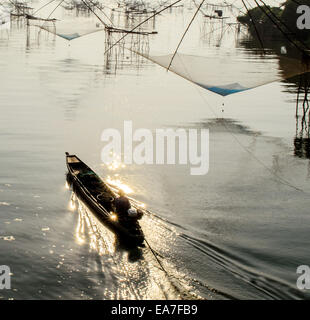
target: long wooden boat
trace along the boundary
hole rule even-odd
[[[68,181],[72,186],[74,191],[83,201],[109,229],[131,244],[136,245],[142,245],[144,240],[144,234],[137,220],[132,218],[125,219],[115,219],[117,216],[114,211],[113,201],[117,196],[105,182],[89,167],[75,155],[71,155],[66,152],[66,162],[68,170]]]

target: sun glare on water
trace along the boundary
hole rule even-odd
[[[117,215],[116,214],[112,214],[111,216],[110,214],[110,219],[113,221],[117,221]]]
[[[115,153],[111,152],[110,153],[110,154],[113,159],[110,164],[106,164],[108,169],[112,171],[114,171],[118,169],[124,168],[127,166],[121,162],[121,157]]]
[[[126,194],[130,194],[134,192],[133,191],[129,186],[124,183],[119,179],[113,179],[109,176],[106,181],[113,186],[114,186],[119,189],[123,190]]]
[[[70,200],[70,209],[73,210],[75,209],[75,204],[73,200]]]

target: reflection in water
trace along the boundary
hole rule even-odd
[[[209,119],[206,119],[205,121],[198,123],[195,124],[195,127],[199,126],[201,128],[207,128],[211,130],[209,131],[216,132],[227,132],[235,134],[242,134],[252,136],[256,136],[261,135],[261,133],[256,131],[254,131],[249,127],[240,123],[240,122],[234,119],[226,118],[213,118]]]
[[[121,161],[121,157],[120,155],[116,153],[111,151],[109,154],[111,159],[111,161],[107,165],[107,169],[111,171],[114,171],[118,169],[124,168],[127,166]]]
[[[174,228],[169,227],[166,221],[159,218],[151,212],[146,210],[143,218],[141,222],[147,241],[145,246],[141,248],[129,246],[122,238],[107,228],[97,215],[90,210],[77,193],[72,192],[70,199],[70,206],[73,201],[77,206],[77,210],[71,210],[78,212],[78,219],[75,234],[75,240],[78,245],[89,248],[90,259],[93,260],[90,253],[94,253],[101,258],[96,258],[97,264],[100,259],[100,271],[112,274],[114,286],[120,280],[121,284],[117,290],[119,297],[130,299],[177,299],[182,298],[184,299],[199,298],[192,287],[193,279],[178,271],[169,252],[171,246],[176,240],[177,234]],[[132,205],[136,207],[145,207],[145,204],[130,198]],[[70,175],[67,175],[67,185],[71,185],[70,179]],[[114,186],[113,191],[120,190]]]
[[[77,205],[78,217],[78,222],[76,230],[76,239],[79,244],[84,244],[87,238],[90,249],[96,251],[99,255],[108,254],[114,254],[115,250],[113,236],[110,235],[109,232],[102,234],[98,228],[97,223],[92,220],[87,210],[79,199],[77,199],[78,207]]]
[[[296,100],[296,110],[295,114],[296,122],[296,133],[294,139],[294,155],[300,158],[306,158],[310,159],[309,143],[310,133],[309,126],[310,128],[310,111],[308,98],[308,94],[310,86],[309,75],[309,63],[308,59],[300,52],[295,47],[282,45],[285,43],[283,39],[269,39],[268,37],[264,37],[264,48],[275,54],[278,60],[279,66],[279,70],[281,74],[286,76],[284,81],[287,85],[284,90],[286,92],[297,95]],[[252,36],[247,41],[243,41],[241,44],[255,54],[255,50],[253,48],[257,47],[257,42]],[[292,77],[293,72],[296,68],[302,72],[306,72]],[[297,61],[286,59],[288,58],[297,58]],[[274,164],[277,162],[274,158]],[[281,52],[284,48],[285,51]]]
[[[41,38],[44,37],[44,40],[52,40],[52,44],[56,45],[55,44],[56,37],[55,32],[56,34],[56,19],[31,18],[33,17],[30,16],[25,18],[26,30],[26,46],[27,50],[30,50],[32,45],[36,45],[39,46],[40,44]],[[37,26],[41,26],[43,25],[50,30],[52,31],[49,32],[41,32],[42,30]]]
[[[70,203],[69,207],[70,205],[70,210],[73,210],[71,211],[75,210],[75,203],[73,199],[71,198]]]
[[[11,30],[17,30],[24,29],[25,25],[25,21],[24,17],[20,16],[17,16],[11,15]]]
[[[123,190],[126,194],[130,194],[133,193],[133,189],[129,186],[121,181],[120,179],[116,179],[109,176],[108,176],[106,180],[108,184],[115,188]]]
[[[165,263],[165,267],[170,274],[162,271],[153,254],[147,247],[143,249],[138,247],[129,247],[116,235],[103,226],[79,198],[72,194],[71,199],[76,199],[78,216],[78,220],[76,228],[75,237],[76,243],[81,246],[88,246],[89,250],[89,254],[94,253],[98,255],[96,259],[102,273],[111,277],[118,282],[116,293],[113,298],[132,299],[161,299],[200,298],[190,291],[193,290],[188,283],[187,277],[176,271],[175,267]],[[152,231],[158,229],[163,222],[154,220],[154,217],[148,217],[153,221],[152,226]],[[108,295],[114,295],[112,289],[104,289],[110,291]],[[163,256],[156,252],[154,253],[163,259]]]
[[[294,155],[301,158],[305,158],[310,159],[310,139],[308,138],[299,137],[295,137],[294,142]]]
[[[296,136],[294,139],[294,155],[300,158],[305,158],[310,159],[310,111],[309,107],[308,94],[310,86],[309,77],[309,73],[307,73],[299,76],[296,103]]]
[[[260,108],[272,101],[271,117],[278,118],[277,110],[294,108],[272,86],[260,91],[249,91],[230,100],[231,109],[242,112],[242,118],[208,120],[207,127],[212,127],[214,143],[214,164],[207,176],[194,179],[179,171],[131,166],[123,169],[124,178],[128,175],[136,182],[129,185],[135,190],[146,188],[141,200],[147,199],[148,206],[160,212],[161,219],[153,213],[145,216],[141,221],[146,237],[170,276],[164,274],[148,247],[138,251],[126,249],[119,239],[108,231],[87,208],[77,209],[78,202],[62,189],[64,164],[63,155],[64,147],[87,155],[92,163],[100,165],[94,145],[98,145],[100,133],[104,127],[118,125],[112,120],[122,120],[129,115],[147,127],[153,121],[159,126],[172,125],[179,126],[194,123],[207,116],[205,109],[184,81],[172,76],[162,85],[169,84],[169,91],[156,84],[162,80],[153,75],[155,68],[143,69],[142,77],[137,77],[134,62],[124,54],[117,62],[124,60],[125,72],[118,72],[115,105],[119,105],[119,98],[128,95],[129,99],[115,111],[105,108],[112,100],[111,91],[102,90],[115,84],[114,78],[103,75],[104,32],[68,44],[60,39],[45,42],[43,31],[38,47],[32,32],[29,48],[25,51],[25,30],[17,30],[17,22],[12,22],[13,27],[9,42],[1,41],[0,66],[6,80],[2,86],[1,103],[3,110],[1,121],[3,138],[1,166],[7,170],[1,175],[0,188],[3,205],[1,224],[5,232],[0,241],[0,258],[14,267],[17,292],[0,292],[7,298],[21,298],[29,297],[41,299],[80,298],[81,288],[89,297],[97,299],[130,298],[159,299],[184,297],[195,279],[201,284],[195,292],[209,298],[209,289],[216,288],[234,297],[249,298],[294,298],[295,276],[294,272],[295,263],[309,256],[305,244],[308,238],[308,199],[300,193],[288,193],[270,181],[270,174],[260,170],[223,134],[222,122],[243,141],[256,141],[256,149],[265,161],[275,154],[281,157],[274,157],[274,166],[279,166],[286,177],[296,176],[296,182],[303,182],[305,161],[298,159],[287,161],[287,149],[263,137],[264,128],[256,118],[258,113],[264,117]],[[291,140],[295,134],[294,109],[293,114],[278,121]],[[64,117],[75,121],[65,124],[68,129],[63,134],[61,124],[54,119],[64,119],[63,110],[68,110]],[[242,51],[241,59],[254,60],[249,51]],[[24,270],[31,268],[36,276],[25,277]],[[297,139],[297,150],[305,148],[304,143]],[[186,99],[178,99],[182,88]],[[143,110],[136,105],[145,99]],[[33,198],[34,189],[42,198]],[[200,40],[197,50],[205,50]],[[239,108],[242,100],[249,108]],[[38,175],[38,169],[46,171],[46,175]],[[13,218],[23,218],[23,223],[17,223]],[[156,116],[150,117],[150,110],[156,110]],[[152,86],[148,86],[145,76],[150,78]],[[42,232],[48,224],[50,232]],[[97,53],[90,48],[100,48]],[[139,99],[134,93],[138,89]],[[281,162],[282,154],[286,163]],[[64,264],[58,268],[59,261]]]
[[[89,247],[89,253],[93,252],[98,255],[96,259],[99,269],[107,278],[107,274],[114,281],[118,282],[117,289],[113,293],[113,287],[110,285],[103,290],[107,291],[106,295],[116,299],[122,298],[129,299],[139,299],[139,293],[132,283],[132,270],[134,274],[134,269],[129,264],[136,262],[142,257],[142,253],[137,248],[124,251],[124,247],[122,247],[114,234],[100,225],[99,221],[90,213],[80,199],[77,199],[78,207],[78,222],[75,235],[77,243],[82,246],[85,245]],[[127,253],[127,261],[125,257],[124,252]],[[117,255],[121,256],[122,260],[118,259]]]
[[[309,77],[309,73],[305,74],[301,75],[300,74],[299,79],[296,102],[296,135],[298,134],[301,136],[307,135],[305,136],[309,137],[310,133],[309,134],[310,114],[308,96],[308,94],[310,86]]]

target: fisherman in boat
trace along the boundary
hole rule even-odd
[[[118,194],[119,196],[114,201],[116,212],[120,218],[124,218],[128,216],[128,211],[131,207],[131,206],[129,199],[125,196],[125,194],[123,190],[119,190]]]
[[[118,193],[119,197],[118,196],[114,201],[115,208],[117,214],[120,219],[135,219],[137,220],[142,218],[143,213],[142,211],[138,209],[132,208],[129,200],[126,196],[124,191],[120,189]]]

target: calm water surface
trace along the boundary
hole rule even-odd
[[[70,42],[42,33],[40,37],[32,29],[28,38],[25,25],[14,22],[9,32],[0,32],[0,236],[0,264],[10,265],[12,275],[12,290],[0,291],[0,297],[6,299],[135,299],[204,298],[208,299],[245,298],[254,299],[307,298],[307,294],[296,289],[296,267],[303,264],[310,264],[309,243],[309,191],[310,166],[309,159],[294,156],[294,139],[296,132],[294,93],[288,93],[288,83],[274,83],[223,99],[205,91],[149,62],[134,56],[129,52],[111,54],[109,62],[104,57],[105,33],[96,33]],[[208,175],[191,177],[188,166],[142,165],[119,166],[112,169],[102,165],[100,154],[104,145],[100,138],[105,127],[123,129],[123,120],[133,120],[134,128],[210,128],[210,169]],[[148,248],[126,250],[119,242],[78,199],[71,201],[72,193],[65,186],[65,151],[75,153],[103,177],[129,186],[132,190],[130,196],[145,203],[150,212],[140,222],[147,238],[169,275],[164,273]],[[156,29],[167,30],[167,21],[177,21],[181,33],[187,21],[182,12],[172,12],[158,19]],[[196,37],[190,39],[193,47],[203,50],[205,44],[197,30]],[[162,42],[172,46],[178,41],[168,32]],[[243,59],[253,59],[250,53],[240,48]],[[284,183],[280,178],[305,191],[300,192]],[[161,42],[154,36],[154,43]]]

